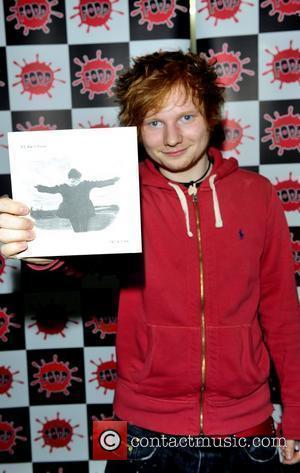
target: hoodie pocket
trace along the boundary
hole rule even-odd
[[[253,323],[255,324],[249,325],[217,328],[217,341],[218,351],[215,383],[214,388],[216,399],[214,399],[214,403],[226,404],[250,395],[266,383],[269,375],[270,367],[270,361],[268,352],[262,338],[262,334],[258,322]]]
[[[151,325],[147,324],[148,340],[148,348],[146,358],[142,370],[136,373],[134,381],[137,382],[136,391],[146,395],[163,397],[168,398],[177,398],[181,396],[184,399],[199,389],[200,381],[200,330],[196,327],[179,327]]]

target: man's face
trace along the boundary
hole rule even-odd
[[[191,96],[187,96],[183,88],[174,88],[170,93],[162,108],[157,112],[149,111],[142,124],[140,131],[142,142],[149,157],[158,164],[162,174],[171,179],[184,181],[184,177],[188,180],[195,180],[199,178],[203,169],[207,162],[206,150],[209,142],[209,132],[207,122],[197,107],[193,102]]]

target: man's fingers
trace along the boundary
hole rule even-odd
[[[4,243],[20,242],[25,241],[30,241],[34,239],[35,238],[35,234],[33,230],[19,230],[0,228],[0,241]]]
[[[29,212],[29,208],[24,204],[20,202],[16,201],[13,200],[7,197],[4,196],[0,198],[0,213],[6,213],[16,215],[22,215],[20,216],[27,215]]]
[[[298,442],[297,442],[293,440],[287,440],[286,442],[286,446],[282,449],[282,453],[284,461],[284,464],[289,464],[291,465],[300,462],[300,453],[298,450]]]
[[[19,253],[26,250],[28,246],[27,242],[26,241],[22,241],[20,242],[16,242],[5,244],[1,246],[1,253],[4,257],[9,258],[14,258]]]
[[[17,216],[4,213],[0,214],[0,228],[6,229],[25,230],[30,230],[33,228],[34,224],[32,219],[30,218]]]
[[[290,459],[288,459],[284,457],[284,464],[292,465],[300,462],[300,453],[298,452],[293,452],[292,458]]]

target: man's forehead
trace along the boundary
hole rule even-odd
[[[176,113],[182,110],[199,110],[199,106],[196,101],[191,92],[187,91],[182,87],[171,90],[157,106],[152,108],[147,112],[146,116],[150,116],[161,113]]]

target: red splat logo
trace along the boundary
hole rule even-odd
[[[100,122],[93,124],[89,121],[88,122],[89,128],[105,128],[114,127],[117,125],[109,125],[109,124],[104,122],[104,118],[102,115],[100,118]],[[81,123],[78,124],[80,128],[87,128]]]
[[[206,5],[198,10],[199,13],[206,10],[208,11],[208,16],[204,19],[207,21],[212,18],[214,21],[214,26],[217,26],[218,22],[225,20],[232,19],[236,22],[238,22],[237,14],[242,12],[241,7],[243,4],[251,6],[255,4],[247,1],[239,0],[201,0]]]
[[[48,336],[55,335],[61,335],[64,339],[66,335],[64,332],[67,328],[68,321],[78,326],[78,321],[70,319],[69,314],[65,307],[61,305],[54,302],[50,302],[49,304],[40,306],[36,308],[36,316],[31,319],[36,321],[29,325],[28,328],[37,327],[36,335],[43,334],[44,341]]]
[[[136,9],[131,12],[130,16],[133,17],[139,15],[142,17],[138,20],[139,25],[143,25],[147,22],[147,30],[152,32],[153,26],[157,25],[161,25],[165,24],[169,28],[173,28],[174,26],[172,19],[176,17],[176,10],[186,13],[189,10],[185,7],[177,4],[177,0],[139,0],[134,2],[134,6]]]
[[[7,335],[10,331],[11,326],[12,327],[17,328],[21,328],[21,324],[15,323],[11,321],[15,316],[15,314],[8,314],[7,312],[7,308],[0,307],[0,340],[4,342],[8,341]]]
[[[13,383],[15,382],[20,384],[24,384],[24,382],[16,379],[13,377],[21,372],[19,371],[12,372],[11,367],[0,366],[0,395],[6,395],[7,397],[11,397],[11,395],[9,391],[13,388]]]
[[[93,316],[90,320],[85,323],[85,327],[93,327],[92,332],[94,334],[100,333],[100,339],[104,339],[106,335],[116,334],[117,330],[117,326],[116,317],[99,317]]]
[[[6,273],[5,270],[7,267],[10,268],[15,269],[16,271],[17,267],[15,266],[7,263],[7,261],[0,253],[0,283],[3,283],[4,281],[1,276],[5,274]]]
[[[89,94],[89,99],[92,100],[95,95],[106,94],[110,97],[113,95],[112,88],[116,78],[116,72],[123,69],[123,65],[113,66],[114,59],[102,58],[102,54],[101,50],[97,50],[95,59],[89,60],[85,54],[83,57],[83,62],[78,58],[74,58],[74,63],[82,68],[81,70],[75,73],[75,76],[79,78],[72,82],[72,86],[82,85],[81,94],[88,92]]]
[[[69,362],[58,361],[58,355],[53,355],[52,361],[46,363],[42,358],[40,366],[34,360],[31,365],[38,369],[38,373],[36,373],[32,376],[36,379],[30,383],[31,386],[40,385],[38,392],[40,393],[44,391],[46,392],[46,397],[48,398],[54,393],[62,393],[67,396],[70,394],[68,388],[70,388],[73,381],[82,382],[82,379],[72,375],[78,371],[78,367],[70,368],[69,366]]]
[[[264,0],[260,5],[261,8],[266,8],[269,6],[273,7],[269,13],[268,12],[269,16],[272,16],[278,14],[278,19],[277,17],[278,22],[282,22],[284,20],[285,16],[291,16],[299,14],[300,9],[299,8],[299,0]]]
[[[300,241],[298,240],[294,240],[294,236],[293,233],[290,233],[291,238],[292,250],[294,258],[295,269],[295,273],[299,275],[300,277]]]
[[[239,155],[240,153],[238,149],[239,145],[243,144],[243,138],[247,138],[251,140],[255,140],[253,136],[247,135],[243,131],[251,127],[249,125],[241,126],[241,119],[237,120],[228,118],[228,114],[227,113],[225,119],[221,121],[222,126],[225,134],[225,139],[221,146],[222,151],[235,151]]]
[[[209,63],[214,65],[216,72],[218,76],[218,84],[227,88],[231,88],[237,93],[240,89],[238,82],[243,81],[242,74],[250,76],[254,76],[255,72],[252,70],[244,68],[244,65],[249,63],[252,60],[249,58],[240,59],[241,52],[233,52],[235,51],[228,52],[228,44],[224,42],[221,52],[215,53],[213,49],[209,49]]]
[[[2,415],[0,415],[0,452],[7,452],[12,455],[14,452],[14,448],[18,440],[25,441],[27,440],[27,437],[21,436],[17,434],[24,429],[22,427],[14,427],[14,422],[8,422],[2,420]]]
[[[88,381],[90,382],[97,381],[98,385],[96,389],[104,388],[104,394],[106,394],[108,390],[114,390],[116,387],[117,369],[117,365],[114,359],[113,353],[111,356],[111,360],[103,362],[100,357],[99,360],[100,364],[98,364],[92,360],[89,361],[96,366],[96,371],[91,373],[96,376]]]
[[[289,212],[290,211],[296,211],[300,212],[300,182],[292,179],[292,171],[289,174],[289,179],[284,181],[280,181],[276,177],[277,182],[274,186],[281,201],[285,211]]]
[[[41,30],[45,33],[49,33],[49,29],[47,25],[52,22],[51,16],[54,16],[58,18],[63,18],[63,14],[52,9],[60,2],[57,0],[15,0],[15,5],[9,8],[13,14],[7,17],[7,21],[11,21],[16,20],[17,22],[14,29],[18,30],[24,28],[23,32],[24,36],[28,35],[30,31]]]
[[[66,83],[66,81],[59,79],[55,78],[54,75],[57,72],[61,71],[61,68],[54,70],[51,69],[51,63],[47,64],[39,61],[39,54],[36,54],[36,61],[30,63],[26,63],[25,59],[23,59],[24,65],[22,66],[15,61],[12,62],[21,69],[21,73],[16,75],[16,77],[22,79],[12,85],[14,87],[20,84],[23,88],[21,94],[23,95],[26,91],[29,95],[30,101],[34,95],[47,95],[50,99],[52,96],[49,89],[54,88],[53,82],[56,81],[63,83]]]
[[[1,144],[0,142],[0,147],[7,149],[8,149],[8,146],[4,144]],[[4,134],[0,133],[0,139],[4,137]]]
[[[35,420],[42,425],[42,429],[37,432],[41,435],[33,440],[36,441],[42,439],[44,443],[43,448],[48,445],[50,453],[55,449],[62,448],[66,448],[69,452],[71,449],[69,444],[73,441],[73,436],[75,435],[83,439],[83,435],[75,433],[74,430],[79,427],[79,424],[72,426],[70,422],[72,421],[70,420],[59,419],[59,412],[57,412],[57,417],[50,420],[45,416],[45,422],[43,423],[38,419]]]
[[[275,45],[276,53],[272,53],[269,49],[264,50],[269,54],[273,56],[273,60],[265,65],[272,67],[263,73],[264,75],[271,73],[273,74],[273,79],[271,82],[279,81],[281,90],[284,83],[289,83],[300,82],[300,49],[292,49],[292,39],[289,44],[289,48],[281,51]]]
[[[53,125],[47,124],[45,122],[45,117],[41,116],[40,116],[38,120],[38,124],[32,125],[31,121],[26,121],[25,125],[24,127],[21,123],[16,124],[16,129],[20,131],[42,131],[53,130],[57,129],[57,125]]]
[[[108,23],[111,18],[112,13],[117,13],[121,15],[125,14],[121,11],[113,9],[113,5],[119,2],[119,0],[79,0],[79,5],[73,8],[79,11],[69,18],[72,19],[78,16],[80,17],[80,21],[79,28],[83,25],[87,25],[87,32],[89,33],[91,27],[99,27],[104,26],[106,30],[110,30]]]
[[[261,141],[264,142],[271,141],[269,148],[271,150],[278,148],[277,151],[278,156],[282,156],[285,151],[296,150],[300,151],[300,114],[293,114],[293,106],[288,106],[288,114],[281,115],[275,110],[273,119],[269,114],[264,114],[264,118],[271,123],[271,126],[265,129],[266,134]]]

